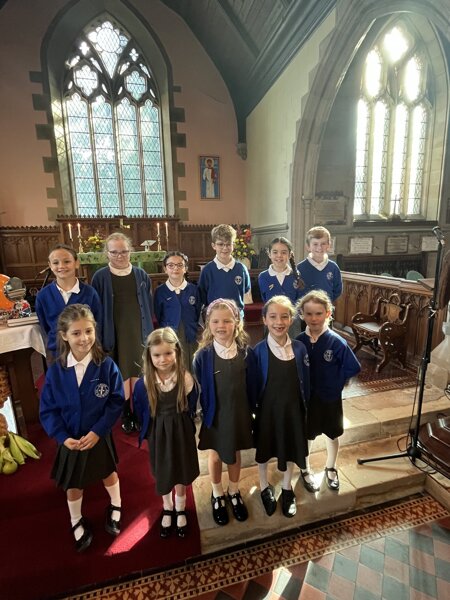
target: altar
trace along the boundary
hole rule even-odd
[[[103,252],[87,252],[83,253],[79,253],[78,257],[80,265],[80,275],[86,279],[89,282],[92,278],[93,273],[100,268],[106,266],[108,263],[107,255]],[[158,273],[158,265],[163,259],[167,252],[160,250],[162,251],[139,251],[130,253],[130,260],[131,264],[142,268],[148,273]]]

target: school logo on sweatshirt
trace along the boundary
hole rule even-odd
[[[191,295],[191,297],[190,295],[188,301],[190,305],[194,305],[196,301],[196,300],[195,296]]]
[[[309,367],[310,365],[309,357],[308,354],[305,354],[303,360],[303,361],[305,365],[305,366]]]
[[[327,280],[332,280],[333,278],[333,273],[334,272],[331,271],[327,272],[326,276]]]
[[[242,282],[243,281],[241,276],[239,275],[237,275],[234,280],[236,284],[236,285],[240,285]]]
[[[330,349],[325,351],[323,357],[325,361],[330,362],[333,360],[333,351]]]
[[[100,383],[95,387],[95,391],[94,392],[96,397],[100,398],[104,398],[108,396],[109,392],[109,387],[108,385],[104,383]]]

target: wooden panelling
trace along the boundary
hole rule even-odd
[[[402,279],[357,273],[342,272],[343,282],[343,293],[336,302],[335,319],[337,326],[350,328],[352,316],[358,312],[372,313],[378,298],[388,298],[393,291],[399,294],[401,303],[411,304],[407,330],[407,363],[412,366],[416,366],[420,363],[426,343],[429,311],[429,303],[432,297],[432,293],[418,282]],[[433,349],[443,340],[442,325],[445,318],[445,310],[439,310],[435,319],[432,342]]]

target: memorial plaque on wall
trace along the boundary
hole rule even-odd
[[[421,249],[423,252],[430,251],[437,251],[438,247],[438,240],[433,236],[423,236],[421,242]]]
[[[372,254],[373,248],[373,237],[354,237],[350,239],[350,249],[349,247],[350,254]]]
[[[346,215],[347,199],[343,195],[338,197],[316,197],[314,201],[314,223],[318,225],[345,224],[346,222]]]
[[[408,236],[389,236],[386,241],[386,254],[394,254],[407,253],[408,249]]]

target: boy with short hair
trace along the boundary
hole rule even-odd
[[[237,234],[235,229],[231,226],[226,224],[222,224],[213,228],[211,232],[212,246],[216,253],[215,258],[204,266],[201,272],[199,280],[198,287],[203,305],[207,306],[214,300],[218,298],[234,299],[243,317],[244,311],[244,296],[250,292],[250,276],[246,266],[234,259],[232,255],[234,243]]]
[[[334,304],[342,292],[342,281],[341,272],[338,265],[333,261],[329,259],[327,253],[331,244],[331,238],[329,230],[321,226],[316,226],[307,231],[306,244],[308,254],[307,258],[300,262],[297,267],[304,284],[302,291],[302,296],[313,290],[322,290],[326,292]]]

